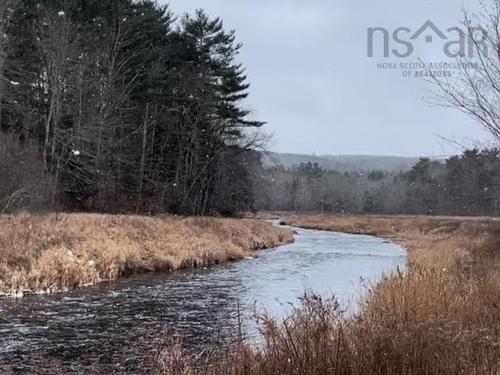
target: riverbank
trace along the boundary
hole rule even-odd
[[[31,215],[30,214],[0,216],[0,296],[21,296],[27,293],[50,293],[69,290],[129,275],[148,272],[166,272],[187,268],[204,267],[229,261],[235,261],[252,255],[255,250],[275,247],[293,241],[292,233],[258,220],[244,219],[197,218],[122,216],[87,214]]]
[[[242,344],[217,359],[217,366],[213,366],[214,359],[177,361],[184,372],[165,372],[169,374],[254,374],[258,375],[297,374],[456,374],[499,374],[500,368],[500,220],[484,218],[461,218],[385,216],[341,217],[322,215],[291,215],[282,218],[286,224],[307,228],[382,236],[402,244],[408,248],[410,262],[408,270],[384,277],[382,281],[368,290],[357,316],[346,318],[334,300],[327,300],[309,295],[284,324],[265,317],[262,324],[265,343],[261,348],[251,349]],[[175,344],[163,347],[160,358],[161,368],[171,367],[173,355],[179,360],[179,347]]]
[[[355,234],[371,235],[388,239],[396,242],[407,248],[409,254],[410,266],[428,268],[439,269],[452,267],[469,262],[474,258],[476,261],[484,255],[481,250],[488,249],[500,241],[500,219],[483,217],[455,217],[393,216],[345,216],[323,215],[287,215],[282,220],[287,224],[308,229],[313,229]]]

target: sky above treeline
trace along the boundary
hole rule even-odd
[[[453,109],[435,105],[434,88],[423,79],[414,77],[418,69],[413,64],[420,61],[431,63],[453,62],[442,52],[443,41],[430,29],[425,30],[418,38],[411,41],[415,51],[406,58],[391,56],[384,59],[382,33],[374,35],[374,57],[368,57],[368,27],[384,27],[390,34],[398,27],[407,27],[411,32],[398,34],[407,39],[429,19],[442,31],[460,25],[462,9],[479,10],[479,0],[432,0],[413,2],[394,0],[382,0],[370,2],[363,0],[318,0],[314,1],[294,0],[162,0],[178,15],[203,7],[211,17],[220,16],[224,21],[226,29],[236,29],[237,39],[243,43],[240,58],[246,67],[251,87],[246,104],[256,119],[267,121],[266,131],[274,136],[270,147],[273,151],[312,154],[367,154],[413,156],[443,156],[460,152],[462,147],[489,146],[493,144],[487,133],[473,120]],[[405,47],[390,40],[390,47],[404,51]],[[433,43],[425,38],[432,34]]]

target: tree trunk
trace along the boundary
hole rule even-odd
[[[139,185],[137,202],[136,209],[136,213],[138,213],[140,209],[142,202],[143,192],[145,165],[146,160],[147,142],[147,131],[149,112],[149,102],[146,105],[145,115],[143,125],[143,131],[142,148],[140,165],[139,174]]]

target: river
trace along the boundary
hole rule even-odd
[[[111,373],[116,372],[147,373],[152,365],[155,344],[165,331],[172,332],[185,338],[185,345],[194,350],[211,343],[225,342],[239,322],[250,337],[255,338],[254,312],[265,311],[280,319],[290,312],[290,303],[296,303],[306,289],[324,296],[336,295],[344,309],[354,309],[365,285],[375,282],[383,275],[405,267],[407,261],[405,249],[376,237],[291,228],[297,232],[295,243],[271,250],[256,253],[256,258],[212,268],[177,272],[169,274],[147,274],[81,289],[70,293],[47,296],[29,296],[18,300],[8,299],[0,300],[0,373],[13,370],[22,373],[53,373],[57,370],[66,373]]]

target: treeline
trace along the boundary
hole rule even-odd
[[[317,164],[307,163],[291,169],[276,167],[264,170],[260,173],[257,195],[258,199],[257,208],[266,210],[318,211],[339,213],[396,214],[495,215],[499,214],[500,184],[500,150],[482,150],[474,149],[465,151],[462,155],[439,161],[422,158],[409,172],[389,173],[381,171],[341,173],[322,169]]]
[[[251,209],[253,205],[253,165],[260,162],[258,136],[251,130],[262,126],[262,122],[248,120],[249,112],[241,104],[248,94],[249,87],[243,68],[235,59],[241,46],[235,39],[234,31],[225,31],[221,19],[211,19],[201,9],[192,15],[176,17],[165,7],[148,0],[1,0],[0,5],[0,211],[9,211],[21,207],[54,207],[78,210],[152,212],[164,211],[183,214],[230,214]]]

